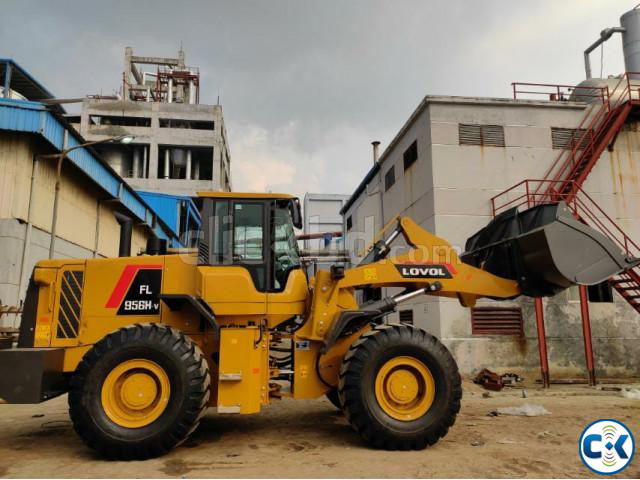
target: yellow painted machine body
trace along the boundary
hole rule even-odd
[[[404,287],[409,290],[425,288],[425,293],[459,298],[464,305],[473,305],[478,297],[509,298],[519,295],[518,284],[460,262],[456,252],[446,241],[425,231],[408,218],[400,218],[398,225],[410,247],[400,254],[339,272],[319,271],[309,282],[302,268],[290,268],[282,285],[273,289],[257,288],[254,266],[235,251],[231,263],[215,265],[191,254],[153,255],[104,259],[72,260],[47,260],[37,263],[32,280],[36,304],[31,335],[24,326],[20,346],[38,349],[63,349],[61,372],[72,374],[92,346],[119,328],[135,324],[155,323],[170,326],[190,337],[204,353],[212,377],[210,403],[221,413],[256,413],[272,399],[287,396],[302,399],[319,397],[337,386],[339,368],[349,347],[371,327],[369,322],[351,324],[352,329],[335,330],[345,312],[358,312],[355,289],[366,287]],[[269,200],[290,202],[290,197],[276,194],[243,196],[217,193],[208,196],[232,202],[225,207],[235,209],[236,216]],[[293,361],[290,370],[281,368],[269,349],[277,341],[288,341]],[[280,327],[294,318],[300,319],[301,326],[292,331]],[[244,228],[244,249],[250,242],[248,227],[238,227],[238,219],[233,230]],[[278,380],[289,379],[290,388],[284,388]]]

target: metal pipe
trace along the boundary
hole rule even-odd
[[[96,214],[96,221],[95,238],[94,245],[93,258],[96,258],[98,256],[99,242],[100,222],[101,204],[101,200],[98,199],[97,203]]]
[[[196,94],[195,85],[192,79],[189,82],[189,104],[195,104],[196,102]]]
[[[69,152],[66,148],[68,141],[68,132],[66,129],[63,136],[63,149],[60,153],[55,155],[57,158],[55,187],[50,237],[49,254],[48,258],[50,259],[54,258],[55,247],[57,227],[57,221],[59,200],[61,185],[61,172],[64,159]]]
[[[426,294],[426,293],[439,290],[441,288],[441,284],[438,282],[433,282],[427,286],[407,293],[400,294],[396,296],[392,297],[396,305],[400,304],[419,296]]]
[[[172,103],[173,101],[173,80],[171,77],[168,82],[167,99],[167,103]]]
[[[375,166],[378,162],[379,158],[379,149],[380,141],[373,141],[371,143],[373,147],[373,162]]]
[[[622,27],[613,27],[602,30],[600,34],[600,38],[591,44],[584,52],[584,58],[586,78],[591,80],[592,76],[589,54],[599,46],[610,38],[613,34],[618,32],[622,33],[626,31],[626,29]]]
[[[140,150],[138,146],[134,146],[133,149],[133,159],[132,174],[133,178],[139,178],[140,176]]]
[[[543,303],[542,298],[536,297],[534,300],[535,308],[539,353],[543,388],[549,388],[550,382],[548,360],[546,341],[546,336],[544,322]]]
[[[114,212],[114,215],[121,227],[120,233],[119,246],[119,257],[126,257],[131,256],[131,244],[133,225],[133,220],[130,218],[117,212]]]
[[[35,185],[36,174],[38,162],[38,158],[36,154],[33,156],[32,171],[30,183],[29,201],[24,244],[21,264],[19,286],[17,294],[16,304],[19,304],[21,293],[26,283],[26,267],[30,252],[30,248],[33,225],[32,220],[34,207]]]
[[[595,365],[592,344],[592,338],[590,322],[587,287],[584,285],[580,285],[579,288],[582,323],[586,363],[590,386],[596,386]]]
[[[12,65],[8,60],[5,64],[5,76],[3,86],[3,98],[10,98],[11,94],[11,85],[12,69]]]
[[[148,148],[147,144],[142,146],[143,152],[143,158],[142,167],[141,178],[148,178],[147,169],[148,171]]]
[[[191,178],[192,158],[192,151],[189,149],[186,154],[186,171],[185,175],[186,175],[185,179],[190,180]]]
[[[165,151],[164,160],[164,169],[163,178],[165,179],[169,179],[170,163],[170,153],[168,147]]]

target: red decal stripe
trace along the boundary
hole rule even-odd
[[[146,264],[142,265],[127,265],[124,269],[112,293],[105,306],[105,308],[118,308],[137,273],[141,269],[155,270],[162,269],[162,265],[149,265]]]

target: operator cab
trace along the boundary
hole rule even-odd
[[[278,292],[283,290],[292,271],[302,267],[294,228],[302,229],[302,219],[299,199],[287,194],[268,194],[225,192],[198,192],[202,205],[202,231],[198,247],[198,264],[216,266],[242,266],[249,271],[256,289],[261,292]]]

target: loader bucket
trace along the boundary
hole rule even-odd
[[[563,202],[539,205],[520,212],[516,207],[501,213],[486,226],[468,239],[461,261],[499,276],[517,281],[524,295],[535,297],[553,295],[575,284],[592,285],[602,282],[613,276],[638,264],[640,260],[626,256],[612,240],[576,219]]]

